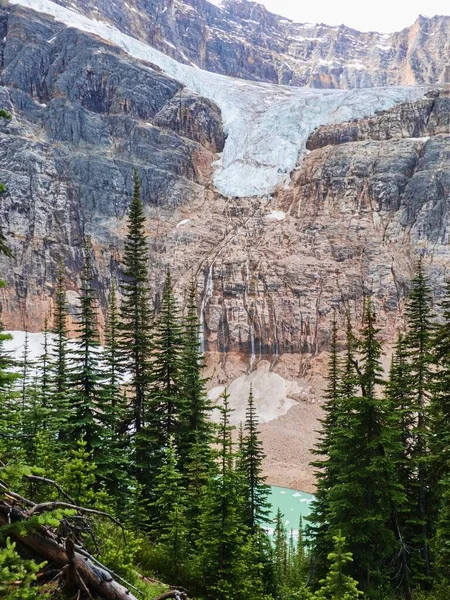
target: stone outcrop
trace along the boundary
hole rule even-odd
[[[322,24],[299,24],[270,13],[259,3],[246,0],[225,0],[220,7],[205,0],[129,0],[125,2],[112,2],[108,0],[55,0],[60,5],[77,10],[88,16],[110,22],[123,31],[137,37],[182,62],[191,63],[208,70],[246,79],[280,83],[288,85],[324,88],[351,88],[390,85],[441,84],[450,82],[450,70],[447,59],[450,35],[450,16],[429,17],[420,16],[412,26],[392,34],[366,33],[343,26],[333,27]]]
[[[3,317],[8,326],[19,329],[41,327],[43,315],[49,310],[48,298],[53,286],[57,262],[62,259],[67,268],[70,289],[76,292],[81,258],[81,239],[88,234],[98,252],[102,298],[116,263],[115,250],[120,246],[121,226],[131,194],[133,170],[139,169],[143,192],[150,210],[165,211],[205,195],[211,172],[211,164],[224,142],[220,112],[210,101],[199,97],[151,66],[134,61],[109,44],[35,14],[30,18],[26,11],[16,8],[11,10],[3,9],[0,15],[2,65],[0,95],[1,106],[12,113],[12,120],[0,122],[0,180],[6,183],[8,191],[1,199],[1,225],[15,254],[13,269],[2,259],[2,269],[7,268],[7,291],[3,292]]]

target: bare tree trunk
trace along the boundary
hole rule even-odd
[[[71,586],[77,585],[83,592],[87,590],[91,593],[96,594],[105,600],[136,600],[138,599],[120,584],[116,582],[108,572],[97,566],[87,557],[76,552],[72,543],[68,540],[65,547],[57,542],[49,536],[45,534],[45,530],[41,527],[41,531],[32,533],[22,536],[12,531],[8,534],[10,538],[29,549],[38,557],[54,564],[61,569],[66,579],[66,585]],[[0,504],[0,526],[9,524],[13,521],[26,520],[25,515],[19,510],[6,504]]]

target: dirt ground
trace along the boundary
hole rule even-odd
[[[314,493],[314,476],[313,469],[309,464],[313,457],[310,450],[315,444],[317,437],[316,431],[320,425],[318,421],[322,414],[321,406],[317,403],[299,402],[284,415],[274,420],[260,426],[261,436],[267,457],[264,464],[264,473],[267,477],[268,484]]]

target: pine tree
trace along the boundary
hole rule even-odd
[[[269,486],[265,483],[266,478],[262,476],[262,464],[265,457],[258,429],[258,420],[254,403],[253,389],[250,387],[247,407],[244,433],[245,433],[242,443],[242,467],[245,484],[246,508],[246,521],[251,534],[255,534],[259,528],[265,524],[270,511],[270,507],[268,499],[270,491]]]
[[[251,597],[249,586],[249,571],[246,561],[245,551],[247,538],[247,529],[242,519],[244,502],[241,493],[240,475],[234,470],[234,457],[230,421],[229,394],[225,391],[223,395],[223,405],[220,409],[221,419],[217,442],[220,448],[219,459],[219,476],[210,479],[202,510],[201,530],[198,543],[202,588],[201,597],[207,600],[239,600]]]
[[[182,394],[182,358],[183,342],[179,310],[174,294],[170,271],[168,270],[164,286],[159,314],[155,317],[152,359],[152,372],[150,380],[145,427],[137,438],[139,480],[145,487],[145,492],[148,498],[152,497],[152,482],[156,472],[160,470],[164,450],[173,436],[176,441],[181,440],[182,433],[181,416],[184,406],[184,398]]]
[[[320,589],[314,597],[318,600],[356,600],[364,595],[362,591],[358,590],[358,582],[354,579],[345,573],[346,566],[353,561],[352,552],[344,552],[345,544],[345,538],[339,534],[333,536],[334,546],[334,551],[329,554],[328,558],[331,563],[329,571],[326,578],[322,581],[322,585]]]
[[[87,243],[84,249],[84,262],[80,292],[80,307],[78,317],[77,335],[72,356],[70,387],[70,393],[73,409],[69,424],[72,439],[77,440],[81,438],[85,440],[87,451],[93,452],[94,460],[101,469],[102,461],[100,457],[108,449],[102,448],[102,425],[101,421],[106,419],[108,415],[102,410],[101,399],[104,381],[102,372],[98,332],[97,300],[93,287],[93,273],[91,255],[91,249]]]
[[[429,428],[428,405],[433,384],[433,357],[431,351],[431,341],[433,332],[432,313],[432,294],[424,270],[422,260],[417,265],[416,274],[412,282],[412,287],[406,311],[407,331],[405,342],[410,368],[410,406],[416,417],[412,429],[413,442],[411,454],[412,470],[415,474],[409,486],[410,521],[413,530],[411,542],[420,550],[420,560],[418,564],[413,565],[413,575],[417,580],[421,580],[426,588],[430,588],[431,576],[431,562],[429,548],[429,541],[432,534],[431,527],[431,501],[428,483],[429,473],[429,453],[428,446]]]
[[[390,458],[396,449],[394,428],[388,402],[383,398],[378,397],[377,390],[382,384],[381,347],[375,322],[375,315],[370,298],[366,303],[364,325],[361,335],[359,364],[356,363],[360,392],[352,397],[342,399],[333,437],[333,444],[329,451],[330,461],[333,465],[333,485],[328,489],[327,500],[329,507],[328,515],[331,535],[337,535],[338,531],[342,531],[354,556],[353,571],[357,579],[365,589],[382,580],[386,563],[393,555],[396,543],[391,521],[392,500],[399,502],[403,500],[400,489],[393,474],[394,467]]]
[[[343,418],[340,403],[343,397],[353,396],[353,388],[351,382],[354,378],[353,335],[349,316],[347,316],[347,353],[345,366],[347,379],[344,380],[342,372],[343,368],[338,353],[338,330],[336,312],[334,312],[332,324],[331,341],[328,369],[327,386],[324,396],[324,418],[320,420],[321,426],[318,442],[312,453],[320,458],[311,463],[315,470],[317,488],[309,520],[308,533],[312,541],[311,581],[316,582],[325,575],[327,567],[327,557],[331,549],[331,541],[328,532],[329,527],[328,514],[329,509],[328,500],[328,492],[336,481],[333,470],[333,464],[330,460],[329,454],[333,447],[333,438],[338,418]]]
[[[186,518],[185,505],[185,491],[182,484],[182,476],[178,469],[178,460],[172,437],[164,453],[164,459],[159,472],[155,478],[155,495],[156,499],[153,504],[152,511],[151,536],[158,545],[158,550],[165,564],[162,574],[172,578],[176,573],[179,580],[184,571],[188,556],[187,533],[188,522]]]
[[[141,198],[138,172],[134,174],[134,193],[128,216],[128,230],[124,248],[123,269],[121,285],[123,297],[121,308],[120,337],[123,360],[123,368],[130,374],[131,400],[131,406],[132,414],[129,420],[131,429],[138,435],[144,425],[147,390],[149,379],[149,365],[151,346],[151,313],[148,295],[148,251],[145,224],[146,220],[143,203]]]
[[[198,315],[196,297],[196,289],[194,283],[190,287],[186,318],[184,320],[180,374],[182,402],[180,409],[180,418],[181,432],[178,444],[180,459],[180,469],[185,478],[185,485],[189,496],[192,510],[188,510],[190,518],[194,520],[202,490],[208,481],[213,464],[213,454],[211,450],[211,445],[214,434],[214,427],[210,419],[212,407],[205,390],[206,381],[202,378],[203,356],[200,350],[199,336],[200,326]]]
[[[64,270],[64,266],[61,262],[58,267],[55,301],[54,330],[54,341],[52,349],[51,380],[51,391],[49,403],[51,411],[51,415],[52,427],[57,435],[59,442],[63,443],[67,442],[67,429],[71,411],[69,399],[69,393],[68,326],[67,322],[68,316],[68,309],[66,297]]]

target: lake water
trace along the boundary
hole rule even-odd
[[[299,526],[300,516],[305,517],[311,513],[311,503],[314,498],[312,494],[291,489],[274,486],[271,486],[271,493],[269,497],[269,502],[271,503],[272,509],[270,517],[270,521],[274,523],[278,508],[280,508],[284,516],[284,522],[288,532],[292,529],[296,532]]]

